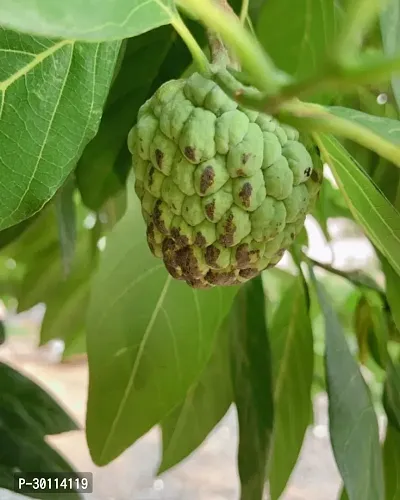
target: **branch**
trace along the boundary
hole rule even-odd
[[[368,288],[378,293],[386,299],[386,295],[383,289],[369,276],[365,274],[360,271],[354,271],[346,272],[335,268],[328,264],[325,264],[306,256],[306,258],[311,264],[324,270],[330,273],[341,277],[353,283],[354,285]]]

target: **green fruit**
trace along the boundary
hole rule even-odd
[[[214,81],[195,73],[186,80],[175,80],[164,83],[140,109],[137,123],[129,135],[128,144],[132,155],[136,181],[135,188],[142,205],[142,213],[147,225],[147,240],[152,253],[163,260],[170,274],[196,288],[203,288],[220,285],[235,285],[249,280],[266,268],[276,265],[302,229],[306,215],[312,208],[318,193],[322,177],[320,160],[313,152],[313,158],[307,149],[299,140],[299,133],[293,128],[279,123],[270,116],[245,109],[232,100]]]

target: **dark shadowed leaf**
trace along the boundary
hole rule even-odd
[[[77,430],[77,426],[53,398],[35,383],[6,364],[0,363],[0,412],[1,418],[0,439],[0,488],[15,489],[13,474],[16,468],[23,472],[73,472],[71,466],[52,448],[45,441],[45,436],[69,431]],[[77,500],[81,495],[67,493],[66,498]],[[48,495],[49,500],[55,500],[61,497],[57,494]],[[31,494],[35,498],[44,498],[43,494]]]
[[[257,277],[242,287],[234,303],[231,315],[232,333],[233,331],[231,351],[234,400],[236,404],[239,424],[239,434],[238,465],[241,484],[241,500],[262,499],[271,444],[274,417],[273,410],[272,378],[271,367],[271,355],[265,315],[265,297],[261,277]]]
[[[171,278],[165,269],[162,261],[152,256],[147,244],[139,203],[133,193],[128,205],[127,212],[108,237],[106,249],[101,257],[99,268],[92,285],[87,327],[87,344],[89,360],[89,394],[87,420],[87,438],[91,454],[95,462],[102,465],[111,461],[151,428],[166,417],[184,398],[187,392],[203,371],[210,356],[221,322],[231,306],[237,287],[194,290],[184,283]],[[133,192],[133,185],[129,185],[129,192]]]
[[[369,306],[371,322],[371,327],[369,330],[367,339],[370,351],[376,363],[383,369],[385,369],[388,356],[387,345],[389,338],[389,332],[386,312],[384,309],[384,305],[381,295],[372,290],[363,290],[364,296]]]
[[[316,279],[312,267],[310,267],[311,276],[325,320],[326,340],[326,349],[325,353],[326,367],[327,390],[329,399],[329,425],[331,442],[335,458],[347,492],[349,500],[384,500],[384,489],[383,472],[377,419],[368,389],[357,364],[350,352],[341,326],[335,312],[330,305],[330,300],[323,287]]]
[[[32,380],[28,378],[8,365],[0,362],[0,385],[1,389],[0,396],[2,420],[7,418],[4,412],[4,406],[7,402],[7,407],[9,411],[20,415],[21,419],[28,423],[33,424],[38,434],[42,436],[56,434],[78,429],[75,423],[66,413],[53,398]],[[11,419],[8,423],[12,423]]]
[[[389,303],[391,311],[392,316],[397,327],[400,331],[400,279],[399,274],[397,274],[387,260],[382,257],[381,261],[386,280],[386,291],[387,299]]]
[[[173,0],[119,0],[117,4],[113,1],[99,2],[95,0],[88,0],[84,2],[80,0],[71,0],[67,3],[50,0],[2,0],[0,7],[0,18],[3,25],[24,32],[64,38],[83,39],[92,41],[121,39],[135,36],[169,22],[173,11]]]
[[[400,433],[400,365],[399,360],[393,361],[388,357],[388,361],[386,373],[386,378],[383,397],[383,403],[390,425],[397,429]]]
[[[119,48],[120,42],[84,44],[71,40],[58,41],[24,35],[0,28],[0,56],[1,60],[0,83],[0,178],[8,181],[0,183],[0,229],[6,228],[27,218],[39,211],[48,200],[52,197],[74,167],[86,144],[96,133],[105,99],[109,88]],[[0,9],[5,8],[2,2]]]
[[[360,223],[371,240],[384,255],[396,271],[400,275],[400,214],[380,191],[376,187],[371,179],[353,159],[334,137],[325,135],[318,135],[318,141],[323,158],[330,166],[337,182],[355,219]]]
[[[230,339],[230,332],[227,326],[223,326],[215,343],[211,357],[200,378],[189,390],[183,402],[176,407],[162,422],[163,453],[162,460],[158,473],[164,472],[178,463],[192,453],[205,439],[215,426],[224,416],[232,402],[232,387],[231,382],[229,349]]]
[[[274,435],[269,473],[270,495],[272,500],[279,499],[294,467],[301,449],[305,433],[310,421],[310,416],[312,412],[311,389],[313,377],[313,336],[305,292],[302,281],[299,277],[282,297],[280,304],[273,318],[269,331],[274,381],[274,402],[275,414]]]
[[[97,135],[87,146],[77,166],[76,173],[78,184],[84,203],[93,210],[98,210],[106,200],[123,188],[131,163],[131,158],[127,146],[127,137],[131,127],[135,124],[138,110],[148,97],[149,91],[172,44],[177,36],[172,27],[165,26],[128,40],[119,72],[111,89]]]
[[[385,54],[389,57],[393,57],[399,54],[400,50],[400,3],[396,0],[388,0],[385,4],[385,8],[381,13],[381,27],[383,47]],[[400,76],[396,74],[392,76],[392,87],[399,111],[400,111]]]
[[[383,450],[384,472],[385,476],[386,500],[400,500],[400,432],[390,425],[388,425]]]

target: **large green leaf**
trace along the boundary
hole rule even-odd
[[[108,237],[106,249],[102,255],[98,272],[93,281],[87,326],[88,338],[87,342],[89,361],[89,394],[87,420],[87,438],[93,460],[98,464],[105,464],[112,460],[152,427],[166,417],[176,405],[183,400],[188,390],[201,374],[211,354],[216,334],[223,319],[230,307],[237,287],[206,290],[194,290],[184,283],[172,279],[165,269],[162,261],[152,256],[146,242],[145,229],[138,202],[134,194],[128,205],[127,212]]]
[[[396,271],[400,275],[400,214],[377,188],[369,177],[355,161],[350,156],[337,140],[331,136],[318,135],[318,141],[323,158],[330,166],[337,182],[355,219],[361,224],[370,239],[385,256]]]
[[[311,276],[325,320],[326,342],[325,360],[326,368],[327,389],[329,400],[329,423],[331,443],[338,468],[342,476],[349,500],[384,500],[384,487],[382,461],[379,439],[379,433],[377,419],[368,389],[359,370],[358,366],[350,352],[341,326],[335,312],[331,306],[330,300],[323,287],[316,279],[312,267],[310,267]]]
[[[385,5],[386,8],[381,12],[381,27],[383,47],[385,53],[388,57],[392,57],[398,55],[400,51],[400,4],[398,0],[388,0]],[[392,76],[392,87],[399,111],[400,111],[400,78],[398,74]]]
[[[386,493],[386,500],[400,500],[400,432],[390,425],[388,425],[383,450],[384,469]]]
[[[335,36],[337,21],[337,8],[335,0],[293,0],[271,0],[265,2],[260,14],[257,25],[257,35],[267,52],[281,69],[299,79],[303,79],[319,71],[325,62]]]
[[[84,2],[80,0],[71,0],[67,3],[50,0],[2,0],[0,7],[0,24],[19,31],[49,36],[93,41],[122,39],[135,36],[169,22],[173,11],[173,0],[129,0],[109,1],[88,0]]]
[[[37,212],[52,197],[74,167],[86,144],[96,134],[104,102],[109,88],[120,43],[116,42],[87,44],[69,40],[58,41],[25,35],[0,28],[0,193],[0,229],[13,225]],[[27,12],[24,2],[13,2]],[[1,2],[0,11],[5,6]]]
[[[272,500],[279,499],[284,489],[297,460],[310,419],[312,412],[311,389],[313,377],[313,339],[311,325],[304,288],[300,279],[296,279],[292,286],[286,291],[274,316],[269,332],[273,367],[275,418],[273,443],[269,474],[270,494]]]
[[[158,473],[164,472],[184,459],[200,445],[225,414],[233,400],[230,373],[230,361],[229,354],[230,332],[228,328],[223,326],[219,334],[210,359],[200,378],[188,391],[183,402],[178,405],[162,422],[163,455],[161,464]]]
[[[267,471],[268,460],[270,453],[274,418],[273,409],[272,377],[270,348],[265,315],[265,297],[261,277],[257,277],[242,287],[236,299],[231,314],[232,334],[232,344],[231,349],[234,398],[237,409],[239,428],[238,466],[241,485],[241,500],[258,500],[262,498]]]

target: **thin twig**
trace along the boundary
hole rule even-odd
[[[386,297],[384,290],[369,276],[365,274],[360,271],[352,271],[348,272],[337,269],[328,264],[323,263],[315,260],[309,257],[306,257],[309,262],[313,265],[322,269],[330,273],[341,277],[353,283],[354,285],[368,288],[377,292],[382,296]]]

